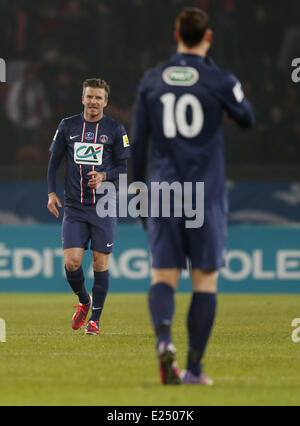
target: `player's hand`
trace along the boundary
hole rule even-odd
[[[48,195],[48,203],[47,207],[50,212],[57,218],[59,217],[59,213],[57,209],[56,205],[58,205],[58,207],[62,208],[62,205],[60,200],[56,193],[53,192]]]
[[[106,173],[104,172],[100,172],[92,171],[87,174],[87,175],[92,177],[89,180],[88,185],[92,190],[96,189],[101,185],[102,181],[104,181],[106,177]]]

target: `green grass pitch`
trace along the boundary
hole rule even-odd
[[[154,350],[154,339],[147,308],[146,294],[109,294],[102,317],[101,336],[86,336],[83,328],[76,332],[71,329],[71,320],[76,300],[72,294],[0,294],[0,317],[5,320],[7,329],[6,342],[0,342],[0,405],[91,405],[130,406],[153,405],[157,406],[244,405],[300,405],[300,344],[292,341],[292,319],[300,317],[300,295],[220,295],[218,301],[218,312],[216,322],[204,361],[205,371],[216,381],[212,388],[197,386],[163,386],[159,384],[158,366]],[[176,294],[176,311],[173,328],[173,339],[178,351],[179,368],[184,368],[187,344],[185,326],[185,320],[190,298],[189,294]]]

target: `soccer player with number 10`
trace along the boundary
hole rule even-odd
[[[147,72],[142,79],[138,89],[132,134],[133,150],[133,180],[144,182],[150,134],[153,144],[150,172],[150,182],[192,182],[195,188],[197,182],[204,182],[204,225],[196,229],[186,229],[184,216],[162,217],[149,217],[147,221],[148,234],[152,258],[152,285],[149,292],[149,310],[156,336],[156,348],[160,366],[162,384],[177,384],[182,383],[211,385],[212,381],[202,371],[202,360],[214,322],[216,311],[218,269],[225,265],[226,229],[226,205],[224,151],[222,120],[224,110],[242,129],[254,125],[253,111],[245,97],[240,83],[234,75],[217,67],[207,54],[212,42],[213,34],[207,14],[198,8],[185,8],[176,19],[175,36],[178,46],[178,53],[165,63]],[[187,258],[190,262],[193,293],[187,318],[188,346],[186,369],[180,376],[175,359],[175,349],[171,336],[171,327],[175,307],[174,296],[177,287],[181,269],[185,268]]]

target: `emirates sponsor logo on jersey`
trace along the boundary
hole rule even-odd
[[[169,85],[178,86],[192,86],[197,82],[199,78],[199,74],[197,70],[193,67],[179,66],[172,66],[174,67],[169,67],[165,69],[162,75],[163,80]]]

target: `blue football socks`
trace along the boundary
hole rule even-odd
[[[187,368],[194,376],[199,376],[202,368],[201,363],[209,338],[214,322],[216,312],[217,300],[217,295],[214,293],[193,293],[187,319],[187,324],[189,340],[189,346],[187,364]]]
[[[151,286],[148,296],[148,303],[151,317],[153,325],[157,339],[157,346],[161,341],[170,342],[171,340],[171,328],[173,317],[175,305],[174,296],[174,291],[171,286],[165,283],[161,282]]]
[[[86,290],[84,283],[84,274],[81,266],[75,271],[68,271],[66,267],[65,268],[65,269],[67,280],[71,287],[74,293],[78,296],[79,300],[80,303],[85,304],[89,303],[90,299],[88,292]]]
[[[94,283],[92,291],[92,296],[93,300],[92,307],[92,314],[89,321],[99,321],[104,305],[107,294],[109,287],[109,271],[107,270],[102,272],[98,272],[94,271]]]

